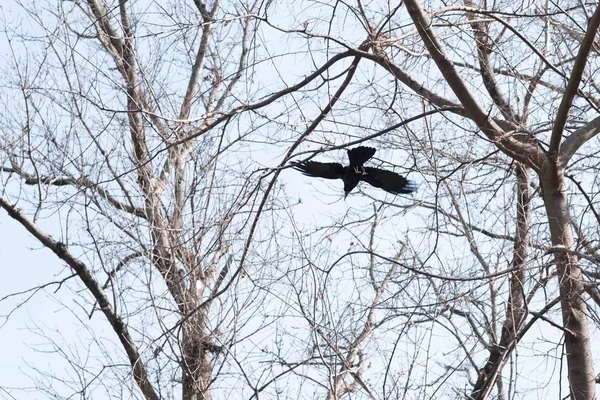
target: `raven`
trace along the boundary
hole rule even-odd
[[[292,163],[293,168],[301,172],[306,176],[330,179],[342,179],[344,183],[345,198],[357,185],[360,181],[364,181],[375,187],[380,188],[392,194],[411,193],[415,191],[416,187],[415,183],[396,173],[389,171],[371,167],[364,167],[363,164],[371,158],[375,153],[377,149],[370,147],[360,146],[347,151],[350,164],[349,166],[344,166],[338,163],[324,163],[312,161],[296,162]]]

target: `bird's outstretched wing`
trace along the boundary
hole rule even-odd
[[[360,179],[370,184],[375,187],[380,188],[390,193],[395,194],[405,193],[404,194],[415,192],[417,188],[415,183],[396,173],[389,171],[376,168],[366,167],[365,170],[365,174],[360,176]]]
[[[376,149],[371,147],[360,146],[355,148],[354,148],[347,151],[350,164],[350,167],[361,166],[375,154]]]
[[[344,177],[344,168],[341,164],[337,163],[324,163],[312,161],[307,161],[305,162],[292,162],[293,168],[301,172],[305,175],[313,177],[317,177],[329,179],[336,179]]]

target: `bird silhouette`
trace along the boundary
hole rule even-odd
[[[330,179],[341,179],[344,183],[344,198],[357,186],[360,181],[364,181],[375,187],[380,188],[392,194],[407,194],[416,191],[416,187],[415,183],[394,172],[372,167],[365,167],[363,164],[375,155],[376,149],[371,147],[360,146],[347,151],[349,162],[349,166],[344,166],[338,163],[325,163],[313,161],[295,162],[291,163],[293,168],[301,172],[306,176]]]

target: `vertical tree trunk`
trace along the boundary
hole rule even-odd
[[[517,185],[516,227],[513,259],[510,267],[517,268],[510,276],[510,289],[506,315],[501,331],[500,342],[490,348],[490,355],[485,365],[479,372],[477,381],[468,399],[487,399],[495,382],[498,386],[498,399],[504,399],[501,371],[506,360],[515,347],[518,333],[525,318],[525,304],[523,284],[526,278],[526,267],[530,238],[530,220],[531,214],[529,184],[530,180],[530,169],[521,163],[517,163],[516,173]]]
[[[572,398],[576,400],[584,400],[595,399],[595,380],[592,359],[587,314],[587,306],[583,297],[584,293],[584,287],[582,279],[582,273],[575,255],[560,251],[556,251],[554,255],[557,267],[564,330],[569,382]],[[574,242],[564,183],[563,169],[550,159],[540,176],[542,184],[544,202],[549,222],[552,244],[555,248],[563,246],[567,249],[574,249]]]
[[[505,320],[501,337],[501,346],[506,347],[515,340],[525,315],[525,302],[523,284],[526,278],[526,267],[530,238],[530,223],[531,213],[529,188],[530,180],[529,175],[530,171],[528,167],[518,162],[516,170],[517,186],[516,228],[513,259],[511,267],[519,267],[512,275],[510,283],[510,292],[508,304],[508,312]]]
[[[207,345],[209,342],[204,335],[203,323],[204,319],[201,311],[197,311],[195,314],[183,322],[183,335],[182,339],[183,343],[181,347],[182,353],[182,396],[183,400],[211,400],[211,395],[210,385],[212,376],[211,359],[211,350]]]

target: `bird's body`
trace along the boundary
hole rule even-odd
[[[376,149],[369,147],[361,146],[347,151],[350,164],[347,166],[337,163],[324,163],[312,161],[299,162],[293,163],[294,168],[307,176],[324,178],[329,179],[342,179],[344,183],[344,191],[346,196],[357,186],[360,181],[364,181],[374,186],[393,194],[408,193],[413,193],[416,189],[415,184],[404,177],[393,172],[371,167],[365,167],[364,163],[370,159],[375,153]]]

